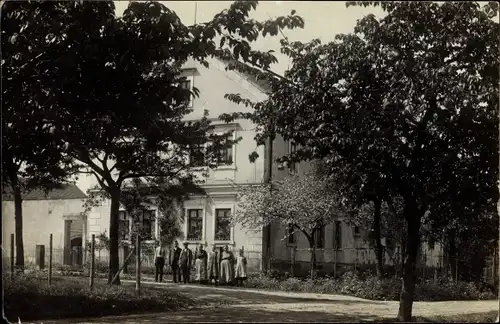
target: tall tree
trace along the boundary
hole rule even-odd
[[[498,114],[498,44],[499,24],[492,20],[498,13],[498,5],[492,2],[482,6],[476,2],[452,2],[440,3],[418,2],[360,2],[361,5],[379,5],[388,15],[378,20],[371,14],[359,20],[352,34],[337,36],[334,42],[322,46],[318,39],[306,44],[283,41],[282,51],[293,59],[293,64],[282,79],[267,73],[273,91],[265,102],[249,103],[256,110],[253,115],[245,115],[261,125],[258,140],[274,131],[288,140],[293,140],[302,146],[298,154],[304,159],[333,157],[332,163],[339,165],[343,164],[366,179],[376,176],[386,179],[389,193],[403,200],[402,217],[406,224],[406,240],[399,317],[405,321],[411,321],[416,264],[422,226],[440,214],[432,211],[446,201],[453,201],[461,191],[470,190],[477,195],[497,180]],[[249,102],[239,95],[227,97],[236,102]],[[234,114],[222,118],[229,119],[240,115]],[[268,127],[270,119],[274,125]]]
[[[283,239],[295,233],[302,233],[307,239],[311,253],[310,263],[312,274],[316,267],[316,250],[318,243],[318,234],[329,224],[336,220],[344,218],[344,208],[340,196],[332,187],[332,183],[314,173],[291,175],[282,180],[274,180],[270,184],[254,185],[237,185],[237,208],[232,218],[234,223],[240,224],[244,228],[252,230],[274,223],[282,225],[292,231],[287,231]]]
[[[112,1],[96,2],[70,2],[65,5],[47,2],[40,5],[56,8],[61,12],[54,24],[44,21],[53,28],[35,39],[48,44],[44,52],[36,57],[37,68],[33,76],[47,96],[44,106],[50,107],[51,114],[46,116],[53,124],[55,137],[64,140],[64,153],[75,161],[82,171],[94,175],[102,189],[109,195],[111,202],[109,238],[110,242],[109,282],[118,270],[118,212],[124,183],[137,177],[149,183],[161,178],[170,183],[185,183],[197,181],[190,168],[196,163],[188,156],[200,147],[208,144],[208,148],[202,152],[206,165],[213,167],[217,166],[221,149],[234,143],[226,140],[228,134],[216,135],[206,116],[199,121],[186,121],[185,117],[193,110],[187,107],[191,96],[197,95],[198,90],[183,89],[182,66],[189,59],[193,59],[208,67],[209,57],[232,57],[267,68],[277,60],[271,53],[252,50],[250,43],[266,33],[276,34],[277,28],[303,26],[302,18],[293,15],[263,22],[248,18],[250,12],[256,8],[257,1],[238,1],[206,23],[186,27],[174,12],[157,2],[131,2],[121,18],[114,17],[114,6]]]
[[[65,9],[69,7],[68,3],[13,2],[9,1],[1,5],[1,42],[2,46],[1,65],[3,79],[2,90],[2,188],[13,193],[15,208],[15,225],[16,267],[22,271],[24,267],[22,193],[37,188],[49,190],[68,180],[69,176],[73,174],[72,159],[63,153],[65,143],[54,134],[54,125],[49,117],[54,113],[49,102],[51,93],[37,76],[43,68],[41,58],[51,45],[53,39],[45,37],[58,30]]]

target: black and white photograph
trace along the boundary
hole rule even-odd
[[[206,323],[402,322],[500,323],[500,112],[500,5],[498,1],[199,1],[1,0],[0,5],[2,224],[2,316],[7,323],[65,324]]]

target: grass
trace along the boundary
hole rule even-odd
[[[127,285],[109,287],[104,281],[96,280],[95,286],[91,291],[88,285],[88,279],[78,278],[64,278],[58,277],[54,278],[51,286],[48,285],[46,277],[42,277],[35,275],[18,275],[12,281],[8,276],[4,276],[4,311],[8,320],[17,322],[18,318],[22,321],[67,318],[77,318],[116,315],[123,315],[150,312],[164,312],[185,309],[195,306],[195,302],[185,296],[170,292],[164,289],[142,286],[141,295],[138,299],[133,286]]]

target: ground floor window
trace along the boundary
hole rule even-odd
[[[230,220],[231,209],[215,209],[215,241],[231,241],[231,218]]]
[[[203,214],[202,216],[203,209],[187,209],[187,231],[186,235],[188,240],[194,241],[198,240],[202,240],[203,222]]]

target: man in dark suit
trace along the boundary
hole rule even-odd
[[[179,258],[179,266],[182,272],[183,280],[184,283],[189,283],[189,280],[192,263],[193,255],[192,251],[188,248],[188,242],[184,242],[184,248],[181,252]]]
[[[181,281],[181,273],[179,270],[179,260],[181,252],[182,251],[177,241],[174,242],[174,246],[171,250],[170,248],[169,257],[169,264],[172,270],[173,278],[173,282],[176,283]]]

